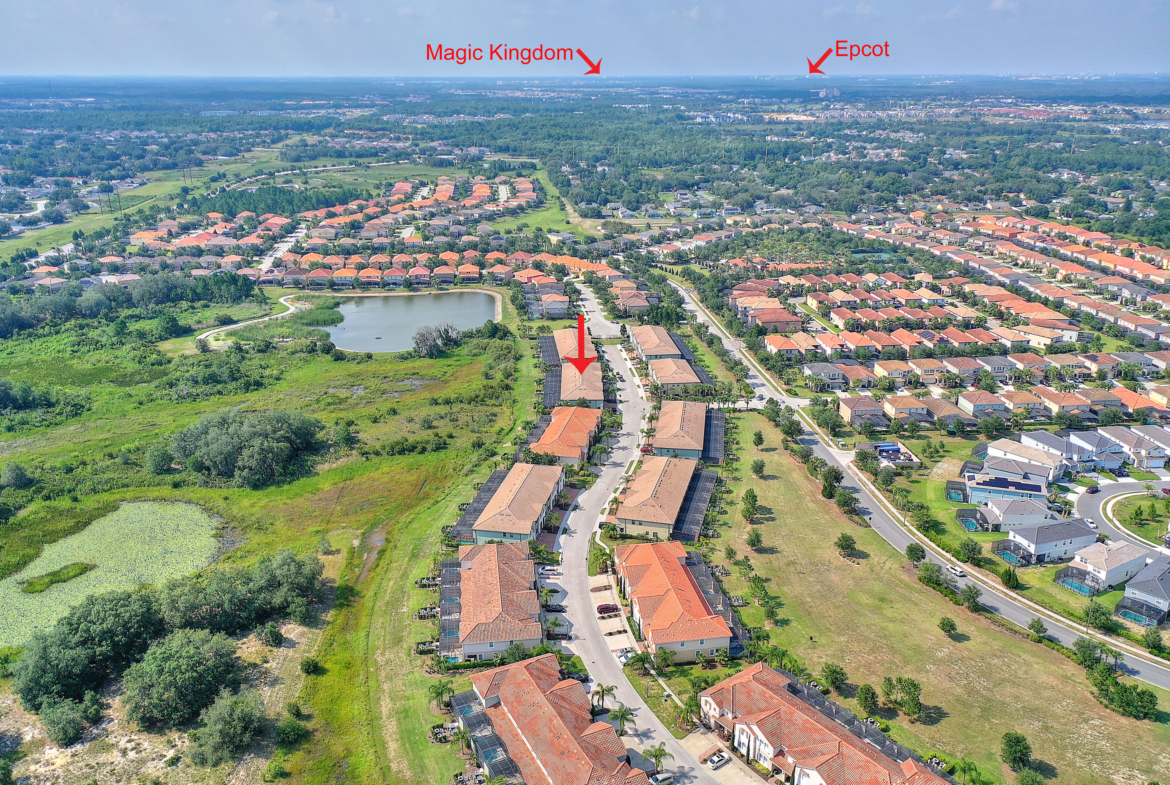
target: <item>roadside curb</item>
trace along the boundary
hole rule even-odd
[[[1142,537],[1125,528],[1121,527],[1112,511],[1113,506],[1120,501],[1138,496],[1146,496],[1145,491],[1133,491],[1120,493],[1105,500],[1101,507],[1102,515],[1106,517],[1110,524],[1126,535],[1154,549],[1160,553],[1164,553],[1165,546]]]
[[[1150,656],[1147,652],[1135,648],[1129,641],[1119,640],[1105,636],[1077,622],[1055,613],[1001,586],[996,586],[981,574],[973,570],[967,572],[967,577],[985,588],[1019,603],[1039,616],[1067,627],[1071,630],[1119,649],[1151,664],[1166,667],[1162,662]],[[884,508],[898,526],[947,564],[962,565],[958,561],[911,526],[907,525],[902,521],[902,517],[877,490],[851,461],[847,466],[855,476]],[[1004,618],[1001,614],[991,611],[995,615]]]

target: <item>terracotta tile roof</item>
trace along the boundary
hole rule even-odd
[[[700,379],[686,360],[670,358],[650,360],[648,364],[651,377],[656,384],[700,384]]]
[[[539,598],[535,589],[535,566],[529,557],[529,545],[518,542],[460,547],[459,557],[464,566],[460,576],[461,601],[459,637],[462,644],[542,639]]]
[[[512,467],[499,488],[473,525],[473,530],[522,534],[529,534],[540,517],[545,505],[556,491],[562,475],[561,466],[541,466],[519,463]]]
[[[678,401],[663,401],[655,427],[655,433],[652,444],[656,450],[703,450],[704,441],[707,405],[698,402]]]
[[[745,724],[764,737],[777,754],[774,760],[789,772],[797,766],[816,771],[822,782],[846,785],[943,785],[946,781],[915,760],[899,762],[871,748],[863,741],[788,691],[789,680],[763,663],[758,663],[699,694],[706,712],[713,703],[720,714],[729,713],[735,725]]]
[[[597,433],[602,412],[598,409],[575,407],[555,407],[552,412],[552,421],[536,443],[531,445],[531,449],[536,452],[574,460],[583,460],[592,438]]]
[[[560,330],[556,330],[552,333],[556,343],[558,356],[562,358],[571,357],[575,358],[580,356],[589,357],[597,357],[597,351],[587,329],[586,334],[586,341],[583,355],[578,353],[578,330],[574,328],[566,328]],[[518,273],[516,277],[520,278],[523,273]],[[590,368],[598,364],[591,363]]]
[[[697,461],[655,456],[646,457],[641,467],[627,485],[624,499],[617,512],[617,518],[622,519],[670,524],[674,523],[682,504],[686,491],[697,465]]]
[[[618,546],[614,551],[619,573],[627,581],[631,602],[635,603],[641,619],[643,635],[652,646],[673,642],[730,638],[730,631],[724,619],[712,612],[685,564],[685,548],[677,541]]]
[[[561,381],[560,400],[571,402],[584,398],[589,401],[600,401],[604,400],[603,381],[603,375],[599,362],[594,362],[589,365],[583,375],[571,363],[561,363]]]
[[[582,684],[574,680],[561,680],[558,662],[554,653],[472,675],[472,686],[484,703],[494,728],[529,785],[647,785],[647,773],[630,767],[625,761],[628,752],[611,725],[603,722],[594,722],[590,712],[591,702]]]
[[[679,354],[678,348],[666,330],[661,327],[648,325],[631,328],[630,334],[633,341],[644,354],[652,355],[673,354]]]

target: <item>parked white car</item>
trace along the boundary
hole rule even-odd
[[[710,757],[706,765],[712,770],[716,770],[727,764],[730,760],[730,756],[725,751],[721,751]]]

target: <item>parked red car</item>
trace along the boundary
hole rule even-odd
[[[1087,487],[1085,492],[1089,494],[1094,494],[1099,491],[1099,487],[1095,485]]]

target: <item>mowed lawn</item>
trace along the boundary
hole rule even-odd
[[[923,462],[922,468],[909,473],[896,482],[911,489],[910,499],[928,504],[935,519],[934,532],[942,537],[942,541],[953,550],[963,539],[969,537],[982,544],[985,554],[991,555],[991,543],[1007,538],[1004,532],[966,532],[956,519],[955,512],[962,508],[972,508],[978,505],[949,502],[945,494],[945,480],[955,479],[964,460],[972,459],[972,451],[980,445],[986,446],[988,439],[972,434],[957,438],[934,433],[910,438],[903,436],[902,440]],[[1087,599],[1055,583],[1054,578],[1059,565],[1035,565],[1017,570],[1022,585],[1020,591],[1023,597],[1055,613],[1072,618],[1081,617],[1087,604]],[[1114,607],[1124,593],[1121,589],[1097,596],[1097,600],[1109,607]],[[928,441],[941,447],[941,451],[927,456],[923,447]],[[985,576],[992,581],[999,581],[998,576],[986,571]],[[995,567],[1002,569],[1008,565],[994,558]],[[1137,625],[1129,624],[1130,628],[1140,632]]]
[[[758,414],[734,415],[742,460],[729,468],[735,502],[749,485],[758,493],[763,549],[751,557],[756,573],[768,579],[770,592],[782,598],[781,625],[772,631],[772,642],[793,651],[809,671],[818,672],[827,661],[843,665],[853,686],[868,682],[878,688],[884,676],[908,676],[920,681],[926,711],[923,721],[912,724],[899,717],[892,725],[892,737],[921,753],[935,752],[974,760],[989,774],[1012,780],[997,757],[1002,734],[1014,730],[1027,735],[1038,759],[1049,765],[1060,783],[1144,783],[1170,773],[1170,730],[1164,722],[1136,722],[1105,709],[1092,696],[1083,670],[1055,652],[1016,636],[956,606],[919,583],[904,559],[873,531],[851,523],[820,495],[820,484],[780,448],[780,432]],[[731,543],[741,555],[750,551],[745,544],[747,529],[737,503],[727,507],[714,561],[725,565],[724,546]],[[832,542],[844,531],[855,537],[862,555],[857,566],[839,557]],[[961,635],[948,639],[936,626],[943,615],[956,619]],[[749,476],[747,466],[758,457],[767,461],[764,481]],[[736,574],[724,580],[727,590],[747,596],[747,584]],[[743,614],[750,626],[764,625],[762,610],[752,605]],[[766,438],[761,451],[751,447],[751,433],[759,428]],[[1158,691],[1162,705],[1170,710],[1170,694]],[[837,698],[856,712],[855,700]]]

